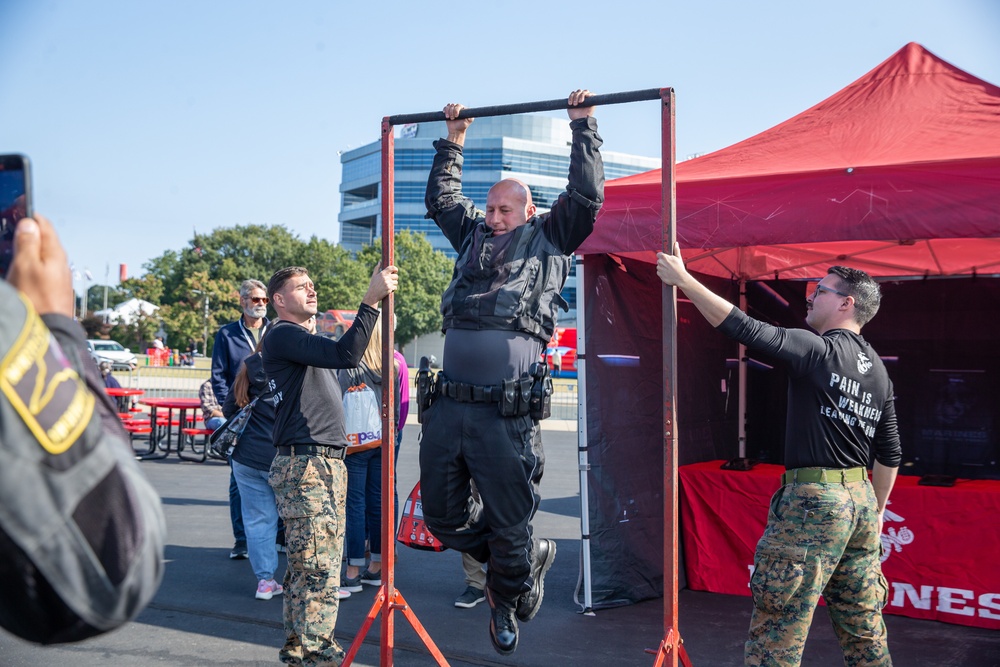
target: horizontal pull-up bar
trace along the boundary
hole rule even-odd
[[[567,97],[553,100],[463,109],[458,118],[470,118],[509,115],[545,111],[559,110],[569,108]],[[610,105],[642,101],[657,100],[661,98],[661,88],[597,95],[588,98],[578,107]],[[387,118],[388,124],[393,125],[438,121],[444,121],[446,118],[443,111],[394,115]]]

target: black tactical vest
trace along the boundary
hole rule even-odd
[[[520,331],[536,337],[546,343],[551,339],[557,322],[558,308],[567,309],[568,305],[560,294],[570,269],[570,258],[551,242],[543,231],[540,218],[536,216],[509,233],[512,237],[503,258],[495,257],[494,246],[496,238],[482,222],[466,237],[456,262],[453,278],[442,298],[443,330],[451,328]]]

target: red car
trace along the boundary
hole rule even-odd
[[[358,311],[353,310],[344,310],[332,309],[325,312],[317,314],[317,332],[326,334],[335,339],[339,339],[353,323]]]
[[[545,359],[552,377],[577,377],[577,353],[576,328],[572,327],[556,328],[552,338],[545,352]]]

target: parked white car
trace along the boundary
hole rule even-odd
[[[136,355],[116,341],[110,340],[89,339],[87,342],[88,349],[97,364],[103,361],[111,362],[113,370],[134,370],[137,365],[137,360]]]

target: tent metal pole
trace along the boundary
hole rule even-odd
[[[581,550],[584,596],[582,613],[586,615],[594,615],[593,608],[589,513],[589,457],[586,407],[586,288],[584,282],[584,257],[580,255],[575,255],[577,290],[577,368],[578,414],[577,418],[578,430],[578,458],[581,505]]]
[[[747,349],[744,344],[738,343],[738,455],[742,459],[747,457],[746,450],[747,438],[746,433],[747,411],[747,394],[748,364]],[[739,281],[739,307],[743,312],[747,312],[747,297],[746,290],[747,286],[746,279],[741,277]]]

